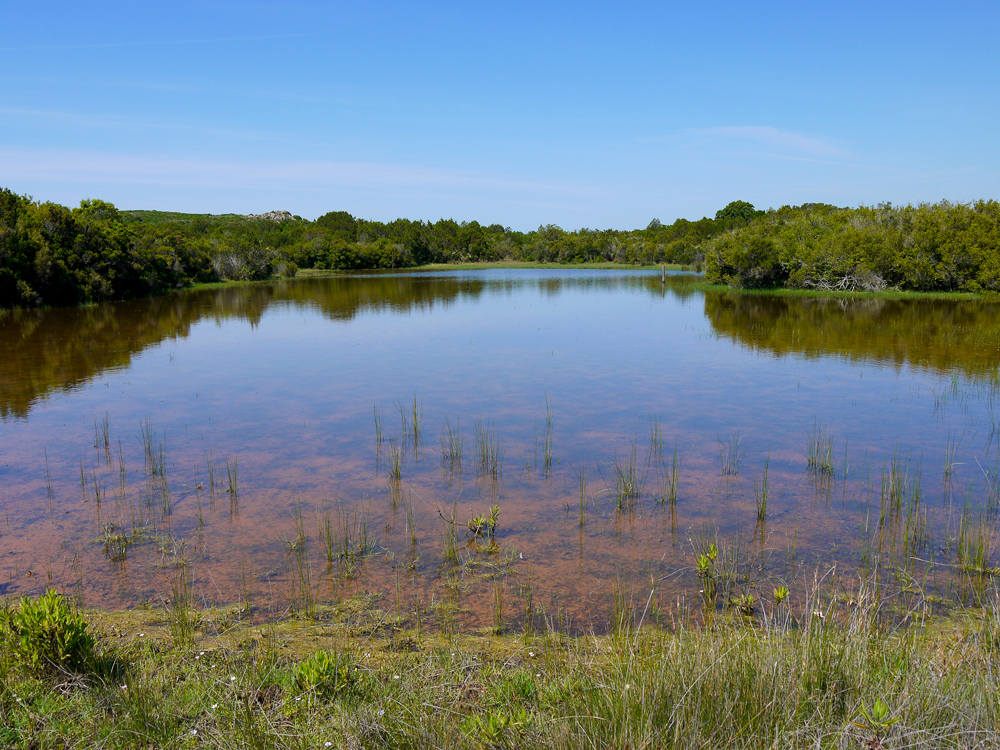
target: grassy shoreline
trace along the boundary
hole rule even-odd
[[[748,289],[735,288],[724,284],[715,284],[707,281],[694,284],[694,288],[701,291],[723,292],[747,296],[805,298],[908,300],[930,299],[937,300],[969,301],[973,300],[995,302],[1000,302],[1000,294],[968,292],[933,292],[888,290],[876,292],[778,288]]]
[[[912,611],[908,627],[894,627],[876,588],[862,581],[852,599],[823,601],[807,596],[794,611],[785,604],[759,603],[754,617],[730,609],[697,626],[680,617],[667,630],[626,622],[612,635],[569,637],[553,629],[526,634],[434,634],[413,632],[363,599],[262,625],[249,622],[243,610],[182,611],[175,608],[84,615],[97,635],[102,669],[28,669],[7,647],[0,655],[0,744],[9,747],[417,748],[828,747],[833,748],[1000,747],[1000,669],[1000,614],[995,601],[984,610],[941,623]]]

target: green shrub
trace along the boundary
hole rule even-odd
[[[95,639],[88,631],[88,624],[83,617],[72,609],[65,598],[54,589],[50,589],[46,594],[34,600],[26,597],[21,600],[18,610],[8,613],[0,625],[4,632],[4,640],[8,640],[16,662],[28,667],[33,672],[42,673],[58,669],[80,671],[93,666]]]
[[[364,694],[363,679],[364,675],[358,665],[346,654],[327,651],[320,651],[300,664],[296,671],[294,680],[296,688],[304,693],[308,693],[311,699],[326,701],[350,699],[359,697]]]

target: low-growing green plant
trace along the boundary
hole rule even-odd
[[[490,507],[489,514],[479,514],[470,519],[467,523],[468,529],[468,536],[473,539],[483,538],[494,539],[500,513],[500,509],[499,505],[494,505]]]
[[[319,651],[311,657],[300,663],[295,673],[294,682],[296,688],[307,695],[309,700],[326,702],[361,697],[364,693],[362,672],[354,660],[345,652]]]
[[[95,637],[88,630],[88,624],[56,589],[50,589],[47,593],[33,600],[27,597],[22,599],[17,610],[11,612],[0,623],[1,640],[6,640],[17,661],[35,673],[42,674],[61,669],[83,671],[94,666]]]
[[[698,555],[696,562],[696,567],[698,576],[702,581],[702,593],[706,603],[710,603],[714,602],[717,590],[715,563],[718,557],[718,550],[715,544],[711,543],[708,547],[705,553]]]

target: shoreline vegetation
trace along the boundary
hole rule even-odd
[[[995,669],[1000,640],[1000,609],[992,596],[979,609],[941,620],[916,600],[885,596],[873,578],[834,580],[830,572],[798,598],[776,589],[772,598],[723,611],[692,613],[681,600],[670,606],[664,626],[622,618],[607,636],[567,636],[553,618],[540,627],[463,634],[416,629],[362,594],[310,614],[258,620],[251,606],[201,611],[180,598],[160,608],[115,612],[81,612],[55,592],[0,609],[0,743],[9,747],[327,747],[412,748],[831,747],[1000,747],[1000,673]]]
[[[825,292],[964,292],[972,294],[1000,291],[1000,205],[996,201],[846,208],[814,204],[761,211],[744,201],[733,201],[712,218],[663,224],[654,218],[644,230],[566,230],[550,224],[529,232],[473,222],[396,220],[388,223],[360,219],[340,210],[309,221],[285,212],[245,216],[120,210],[106,201],[86,199],[74,210],[0,189],[0,309],[65,306],[155,296],[195,285],[234,281],[252,281],[336,271],[548,266],[595,268],[681,268],[705,271],[707,281],[740,289],[794,289]]]

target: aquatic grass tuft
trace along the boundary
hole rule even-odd
[[[766,521],[767,511],[767,505],[769,490],[769,482],[768,477],[770,454],[769,450],[765,461],[763,473],[759,479],[755,474],[753,480],[753,485],[755,500],[757,511],[757,520],[762,523]]]
[[[463,439],[460,430],[460,420],[456,419],[456,424],[453,430],[449,422],[446,418],[443,432],[441,436],[441,446],[442,462],[447,464],[449,471],[457,470],[461,472],[464,452]]]
[[[387,450],[388,476],[391,481],[397,483],[401,480],[404,449],[403,448],[400,441],[394,438],[390,438],[387,442]]]
[[[623,457],[616,454],[612,466],[614,485],[612,489],[616,507],[619,511],[630,511],[634,508],[637,501],[642,497],[645,479],[645,473],[638,462],[636,446],[633,442],[630,454]]]
[[[475,436],[477,455],[477,472],[480,477],[489,477],[498,481],[502,474],[502,468],[505,451],[504,443],[500,438],[497,428],[490,421],[484,422],[480,417],[475,424]]]
[[[373,407],[376,449],[378,450],[381,448],[383,441],[383,432],[382,428],[381,411],[376,403]]]
[[[717,436],[717,440],[719,447],[719,455],[722,468],[722,474],[725,476],[731,476],[739,474],[741,464],[745,455],[745,449],[740,431],[736,430],[724,441],[721,437]]]
[[[230,498],[230,517],[239,516],[240,505],[238,471],[239,467],[238,462],[238,455],[225,456],[225,465],[228,483],[227,492]]]
[[[807,444],[806,449],[807,465],[815,474],[835,474],[835,466],[833,462],[833,449],[832,440],[817,419],[814,423],[812,431],[807,436]]]

